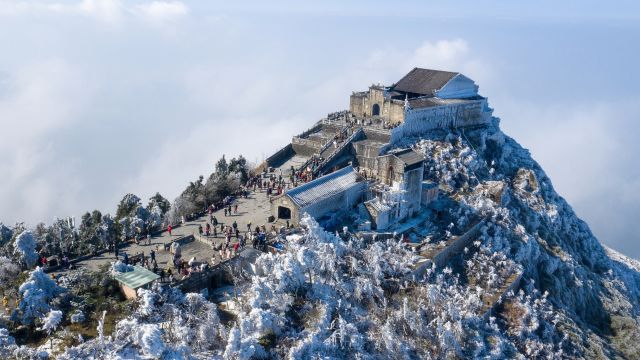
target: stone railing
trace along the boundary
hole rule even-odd
[[[328,165],[333,160],[348,146],[358,137],[364,135],[363,128],[359,128],[352,133],[349,137],[336,148],[334,152],[321,162],[316,169],[316,174],[322,172],[324,167]]]

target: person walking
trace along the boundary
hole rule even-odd
[[[238,253],[238,249],[240,245],[240,242],[236,242],[233,247],[233,252],[234,256]]]
[[[152,249],[150,252],[150,258],[152,262],[156,260],[155,255],[155,251]]]
[[[234,207],[234,214],[237,214],[238,212],[238,204],[235,204]]]
[[[171,225],[169,224],[167,228],[169,235],[172,236],[172,229],[173,229]]]
[[[146,236],[147,244],[149,247],[151,244],[151,234],[148,232]]]

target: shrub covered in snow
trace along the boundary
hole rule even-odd
[[[123,262],[119,260],[117,261],[112,263],[111,269],[111,273],[112,275],[116,275],[118,273],[122,273],[129,272],[134,270],[134,268],[132,265],[128,265]]]
[[[35,265],[38,258],[38,254],[36,251],[36,240],[31,231],[25,230],[17,236],[14,242],[14,254],[18,257],[21,262],[25,264],[27,268],[31,268]]]
[[[42,319],[42,323],[41,330],[46,331],[50,335],[59,325],[62,319],[62,312],[58,310],[50,310],[46,317]]]
[[[85,315],[84,314],[81,310],[77,310],[73,312],[70,317],[70,322],[73,323],[83,323],[86,319]]]
[[[38,266],[36,269],[32,271],[27,279],[19,288],[21,299],[18,305],[19,315],[20,321],[26,325],[31,325],[35,320],[43,318],[50,310],[49,302],[55,297],[66,290],[60,287]]]

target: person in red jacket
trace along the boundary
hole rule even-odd
[[[172,236],[172,226],[170,225],[168,225],[167,229],[170,236]]]

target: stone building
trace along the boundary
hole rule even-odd
[[[271,204],[272,213],[277,219],[290,220],[293,224],[298,224],[303,214],[307,213],[315,219],[319,219],[330,213],[349,209],[361,201],[367,185],[362,176],[355,171],[350,165],[344,168],[287,191],[281,196],[274,199]]]
[[[368,91],[360,92],[353,92],[350,98],[350,112],[358,117],[368,118],[377,117],[382,117],[387,119],[392,124],[402,122],[404,115],[404,100],[394,99],[386,95],[386,89],[380,84],[370,86]]]
[[[405,123],[409,120],[409,125],[395,137],[413,135],[423,131],[435,128],[449,128],[484,124],[490,122],[492,111],[487,104],[487,99],[478,94],[478,87],[473,80],[459,73],[419,68],[415,68],[397,82],[389,87],[385,87],[381,85],[371,85],[368,91],[351,93],[350,102],[350,111],[354,116],[364,118],[372,118],[379,117],[385,119],[389,125]]]
[[[364,203],[369,214],[372,225],[379,230],[385,229],[392,224],[412,216],[419,211],[422,204],[423,186],[424,160],[422,156],[411,149],[405,149],[377,157],[377,167],[376,171],[379,182],[370,188],[371,199]]]

